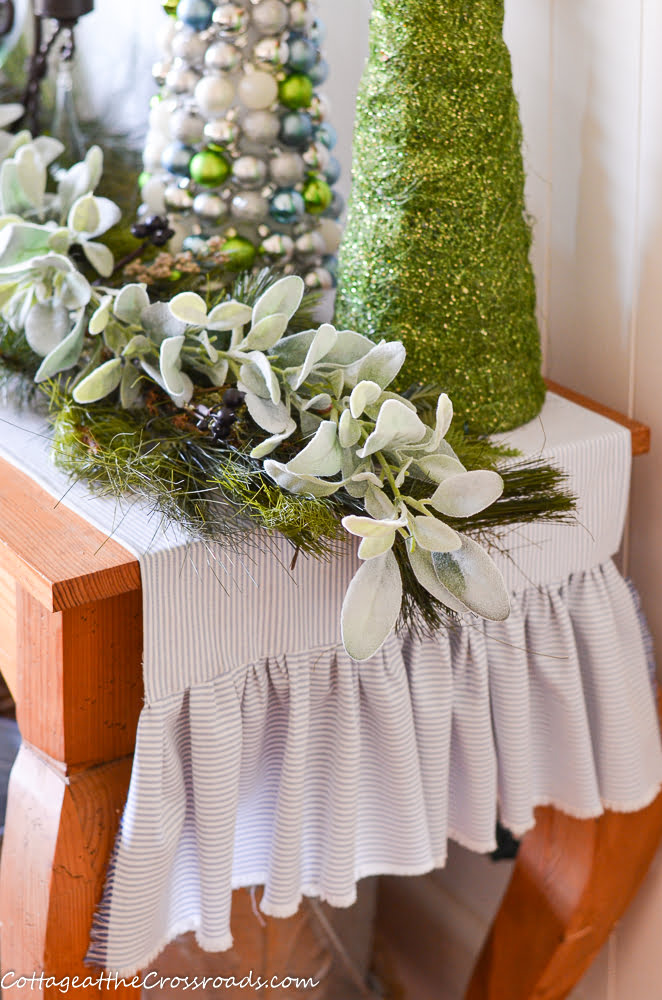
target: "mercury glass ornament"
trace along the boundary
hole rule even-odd
[[[340,178],[342,170],[340,163],[336,157],[331,156],[328,161],[327,165],[323,169],[323,175],[328,184],[332,186],[336,184]]]
[[[307,149],[303,155],[303,159],[306,165],[313,171],[322,171],[328,165],[330,158],[330,154],[326,147],[320,143],[315,143]]]
[[[319,54],[316,46],[305,37],[295,35],[290,38],[289,43],[289,52],[288,65],[293,71],[307,74],[316,63]]]
[[[306,183],[303,190],[303,196],[307,211],[313,215],[320,215],[324,212],[331,206],[333,199],[333,193],[329,185],[322,178],[312,177]]]
[[[231,3],[221,3],[216,9],[213,14],[213,22],[217,27],[222,35],[230,37],[237,37],[243,34],[248,28],[250,21],[250,16],[247,10],[237,4]]]
[[[238,91],[239,97],[244,106],[252,110],[263,110],[269,108],[276,100],[278,96],[278,86],[274,77],[269,73],[262,71],[255,71],[244,75],[239,84]]]
[[[283,145],[297,149],[305,148],[309,145],[313,132],[313,127],[311,119],[307,113],[291,111],[285,114],[281,119],[281,125],[279,135],[280,140]]]
[[[235,160],[232,170],[233,178],[240,186],[247,188],[256,188],[263,185],[267,177],[268,169],[266,163],[257,157],[250,155],[244,155]]]
[[[309,107],[313,98],[313,86],[310,78],[303,74],[292,74],[281,81],[278,87],[278,95],[281,103],[292,110],[297,110],[304,109]]]
[[[161,163],[164,169],[173,175],[189,177],[189,164],[196,151],[193,147],[176,142],[167,145],[163,152],[161,158]]]
[[[204,122],[202,118],[194,112],[186,108],[180,108],[169,116],[170,133],[173,139],[185,144],[194,145],[202,140],[204,129]]]
[[[262,144],[267,146],[275,142],[278,137],[281,125],[279,117],[270,111],[250,111],[245,117],[243,123],[243,129],[244,133],[248,139],[255,143]]]
[[[173,184],[168,186],[164,192],[164,198],[165,206],[169,211],[183,212],[189,210],[193,203],[193,199],[189,191],[185,188]]]
[[[267,217],[269,210],[269,205],[266,199],[262,195],[255,191],[244,191],[236,194],[233,198],[231,204],[231,213],[234,218],[240,221],[248,222],[257,224]]]
[[[232,168],[228,159],[218,151],[208,148],[197,153],[191,160],[189,170],[191,178],[199,185],[212,188],[220,186],[230,175]]]
[[[270,66],[276,69],[282,68],[288,61],[290,52],[288,44],[280,38],[274,37],[268,37],[260,40],[255,46],[253,50],[253,59],[257,64]]]
[[[288,235],[279,233],[273,233],[263,240],[260,250],[263,254],[275,262],[287,262],[292,258],[294,250],[294,242]]]
[[[158,86],[162,86],[165,84],[166,78],[172,67],[172,60],[168,59],[163,59],[154,63],[152,67],[152,75],[154,80]]]
[[[294,152],[282,152],[273,157],[270,162],[270,175],[274,182],[280,187],[293,187],[303,180],[305,172],[305,165],[301,156]]]
[[[285,4],[280,0],[263,0],[254,7],[253,14],[253,23],[258,32],[264,35],[276,35],[283,31],[288,24],[289,20],[289,12]]]
[[[269,210],[271,216],[276,222],[286,225],[292,225],[304,216],[306,209],[305,203],[303,197],[296,190],[290,189],[279,189],[274,195],[271,200]]]
[[[333,125],[328,122],[323,122],[316,127],[315,132],[316,139],[325,145],[329,150],[333,150],[337,143],[337,132]]]
[[[176,12],[178,18],[195,31],[200,32],[205,30],[211,26],[215,7],[213,0],[180,0]]]
[[[195,197],[192,204],[193,210],[203,223],[216,224],[228,216],[228,207],[224,200],[218,195],[208,192],[202,192]]]
[[[192,92],[200,78],[198,73],[184,63],[178,60],[167,75],[165,82],[166,87],[175,94],[181,95]]]
[[[303,0],[295,0],[290,5],[290,25],[294,30],[303,32],[307,31],[311,28],[314,18],[307,5]]]
[[[176,33],[173,38],[171,44],[171,50],[173,55],[192,66],[196,66],[201,64],[205,56],[205,52],[207,48],[207,43],[203,35],[195,31],[185,29]]]
[[[323,84],[327,80],[329,73],[329,66],[325,59],[320,58],[307,72],[307,74],[313,83],[314,87],[318,87]]]
[[[248,240],[239,236],[236,236],[228,238],[222,246],[220,251],[225,259],[225,265],[229,270],[236,271],[242,271],[250,269],[253,266],[257,253],[255,246]]]
[[[207,123],[204,127],[204,135],[208,142],[223,147],[227,147],[232,146],[237,143],[241,133],[238,125],[234,120],[228,119],[217,119]]]
[[[332,195],[332,201],[328,208],[324,211],[323,216],[336,220],[342,215],[345,209],[345,201],[342,195],[338,191],[334,191]]]
[[[205,76],[200,80],[195,88],[194,97],[202,113],[211,117],[219,116],[232,105],[235,95],[235,89],[233,83],[225,77]]]
[[[309,231],[296,239],[295,244],[295,251],[298,257],[305,261],[314,258],[321,258],[324,254],[326,249],[326,245],[321,235],[316,231]]]
[[[308,289],[316,291],[326,291],[331,290],[334,286],[334,281],[333,277],[329,271],[322,267],[317,267],[304,276],[304,281]]]
[[[342,235],[342,227],[338,222],[329,218],[323,217],[319,223],[319,232],[323,239],[325,244],[327,253],[331,255],[335,254],[340,246]]]
[[[237,47],[230,42],[220,41],[209,46],[204,57],[204,61],[207,68],[213,72],[231,72],[238,68],[242,59],[241,53]]]

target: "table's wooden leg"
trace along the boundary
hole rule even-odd
[[[538,809],[536,827],[524,838],[513,876],[476,967],[465,1000],[560,1000],[567,996],[594,959],[642,881],[662,837],[662,795],[646,809],[628,814],[608,812],[596,820],[579,821],[551,808]]]
[[[98,978],[99,972],[83,965],[94,911],[99,900],[128,785],[138,716],[142,703],[141,655],[142,647],[141,597],[138,592],[55,613],[48,611],[20,588],[17,594],[18,663],[16,685],[17,717],[24,742],[12,773],[0,875],[0,908],[3,974],[29,976],[35,973],[58,981],[73,976]],[[76,996],[99,995],[98,988],[76,990]],[[46,995],[63,996],[60,988],[52,985]],[[111,994],[136,992],[122,987]]]

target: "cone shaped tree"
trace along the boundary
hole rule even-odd
[[[525,216],[521,123],[513,89],[510,56],[503,38],[504,2],[498,0],[375,0],[372,18],[370,57],[360,89],[354,148],[353,189],[346,234],[341,253],[336,322],[379,339],[402,339],[409,356],[399,384],[437,382],[452,396],[458,415],[475,431],[507,430],[537,416],[544,400],[539,334],[535,314],[535,286],[529,258],[531,235]]]

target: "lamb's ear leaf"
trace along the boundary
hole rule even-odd
[[[350,656],[357,661],[367,660],[377,652],[392,632],[400,615],[403,591],[401,574],[394,553],[389,550],[382,555],[365,561],[350,583],[344,599],[341,622],[343,643]]]
[[[252,321],[254,326],[267,316],[278,314],[285,314],[288,323],[298,310],[304,295],[305,287],[303,279],[296,275],[289,275],[272,284],[260,297],[253,308]]]
[[[89,375],[76,386],[73,393],[73,397],[76,402],[83,404],[95,402],[105,398],[109,395],[119,386],[122,379],[123,362],[121,358],[113,358],[92,371]]]
[[[482,618],[492,621],[502,621],[508,618],[510,613],[510,600],[502,575],[495,563],[483,548],[466,535],[461,535],[462,545],[460,549],[454,552],[432,553],[432,561],[437,578],[462,604]]]

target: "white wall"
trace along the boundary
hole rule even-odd
[[[538,282],[540,319],[547,373],[558,381],[652,424],[653,451],[635,463],[630,527],[624,549],[624,564],[638,585],[660,649],[662,635],[662,518],[658,516],[658,491],[662,483],[662,337],[658,332],[662,303],[662,69],[659,54],[662,30],[662,0],[507,0],[507,37],[511,46],[525,132],[529,208],[536,221],[533,257]],[[133,118],[143,106],[156,24],[161,18],[158,0],[97,0],[98,10],[82,22],[81,47],[87,57],[86,88],[96,101]],[[662,981],[655,970],[662,926],[662,857],[625,922],[576,996],[592,1000],[662,1000]],[[332,101],[348,188],[354,97],[366,48],[369,0],[320,0],[320,10],[329,30],[326,52],[333,70],[327,89]],[[126,93],[126,84],[133,93],[118,108],[117,93]],[[140,44],[126,40],[134,29],[140,36]]]

